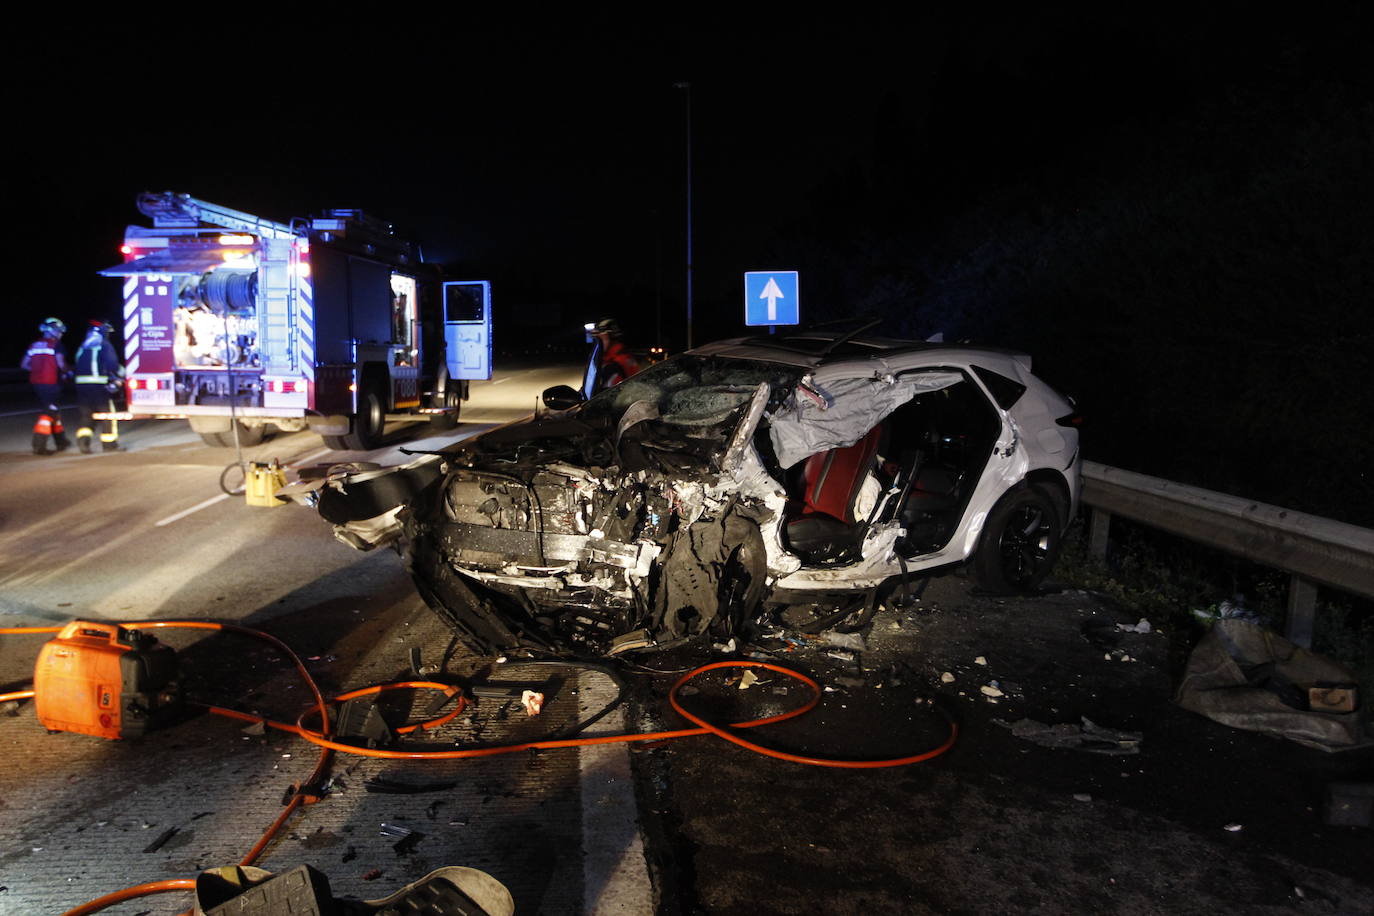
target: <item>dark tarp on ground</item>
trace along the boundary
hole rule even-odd
[[[1314,712],[1306,707],[1308,686],[1355,683],[1352,673],[1339,663],[1298,646],[1254,624],[1236,619],[1217,620],[1208,634],[1194,648],[1175,700],[1179,705],[1228,726],[1282,737],[1322,750],[1344,750],[1374,744],[1365,733],[1362,703],[1351,713]]]

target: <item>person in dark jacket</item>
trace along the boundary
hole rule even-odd
[[[639,372],[641,367],[637,358],[629,352],[622,339],[622,332],[617,320],[607,317],[597,322],[591,332],[599,347],[599,357],[597,378],[594,390],[599,391],[616,385]]]
[[[77,442],[82,452],[91,453],[95,422],[93,414],[97,412],[114,412],[112,397],[122,383],[124,372],[109,338],[112,329],[106,322],[92,319],[86,337],[77,352],[75,360],[76,385],[81,424],[77,431]],[[119,449],[117,422],[113,419],[105,419],[99,435],[103,451],[111,451]]]
[[[33,450],[36,455],[48,454],[47,441],[51,435],[56,451],[60,452],[71,446],[63,427],[58,401],[62,384],[69,372],[61,346],[61,338],[66,330],[65,324],[57,318],[48,318],[39,325],[40,337],[28,348],[20,367],[30,373],[30,382],[39,406],[39,415],[33,430]]]

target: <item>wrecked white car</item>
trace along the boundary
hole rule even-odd
[[[998,593],[1025,593],[1037,587],[1055,560],[1061,535],[1077,508],[1080,463],[1074,406],[1033,375],[1026,355],[986,348],[828,335],[800,335],[726,340],[673,357],[584,402],[566,385],[545,392],[546,414],[490,432],[402,468],[333,475],[313,496],[341,539],[363,550],[391,542],[403,553],[421,595],[472,648],[485,653],[520,648],[597,656],[674,645],[693,638],[727,639],[770,614],[785,612],[805,629],[862,624],[873,614],[877,595],[913,574],[967,563],[979,586]]]

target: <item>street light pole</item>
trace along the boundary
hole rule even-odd
[[[686,348],[690,350],[693,346],[693,263],[692,244],[693,240],[692,223],[692,143],[690,82],[685,81],[675,82],[673,87],[684,90],[685,111],[686,183]]]

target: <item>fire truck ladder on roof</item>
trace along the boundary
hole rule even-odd
[[[202,223],[226,229],[253,234],[261,238],[294,238],[298,234],[290,226],[194,198],[189,195],[169,192],[145,192],[138,197],[138,209],[153,220],[157,228],[171,228],[178,227],[193,228]]]

